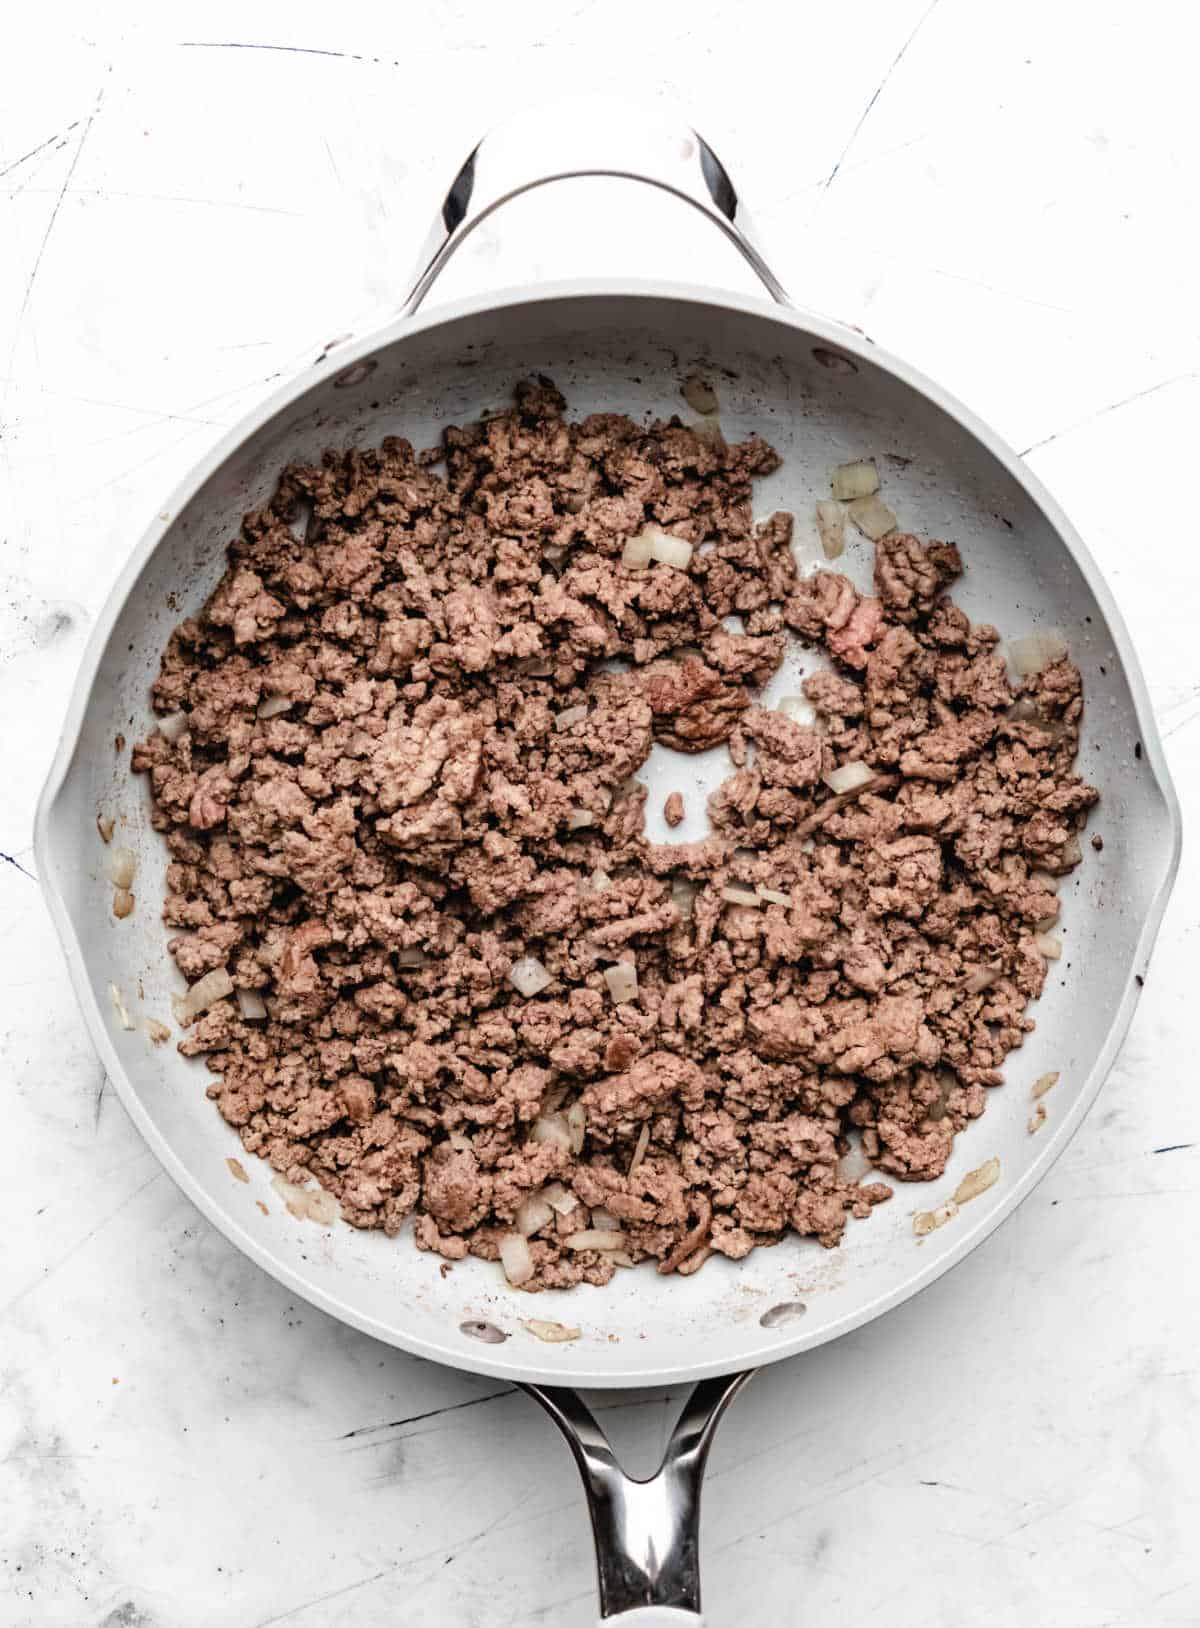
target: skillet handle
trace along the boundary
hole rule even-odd
[[[419,259],[414,284],[401,309],[401,316],[412,316],[447,263],[468,235],[499,206],[524,193],[555,180],[597,176],[625,178],[658,187],[695,206],[733,243],[778,303],[790,304],[784,288],[764,260],[743,204],[724,166],[697,132],[685,123],[665,121],[644,108],[607,98],[581,98],[560,105],[541,104],[516,114],[490,131],[471,152],[451,184]]]
[[[601,1620],[619,1619],[621,1627],[700,1628],[699,1529],[700,1495],[709,1448],[718,1423],[729,1403],[752,1376],[752,1370],[700,1381],[686,1401],[657,1471],[647,1480],[636,1480],[623,1473],[603,1430],[578,1393],[570,1388],[527,1385],[523,1387],[548,1413],[568,1443],[584,1483],[595,1541]]]

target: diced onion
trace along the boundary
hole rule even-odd
[[[508,1282],[514,1286],[521,1286],[533,1276],[534,1268],[529,1248],[525,1238],[518,1233],[509,1233],[501,1237],[498,1246],[499,1256]]]
[[[289,528],[293,536],[297,541],[302,542],[306,540],[312,524],[314,513],[314,503],[311,498],[301,496],[296,502]]]
[[[572,1136],[565,1117],[560,1113],[552,1113],[541,1116],[535,1120],[531,1129],[530,1140],[536,1143],[552,1143],[570,1151],[572,1144]]]
[[[702,417],[699,421],[688,426],[697,439],[706,444],[716,451],[723,451],[727,445],[718,417]]]
[[[684,399],[695,411],[703,416],[707,416],[717,412],[719,405],[718,397],[713,387],[698,374],[691,374],[685,381],[681,389],[681,393]]]
[[[234,988],[233,981],[225,968],[217,968],[204,975],[188,989],[185,995],[173,997],[172,1004],[176,1017],[181,1023],[186,1024],[232,993]]]
[[[125,919],[132,913],[135,903],[135,897],[133,893],[124,888],[118,888],[114,890],[112,909],[114,916],[118,919]]]
[[[588,1229],[569,1234],[563,1241],[566,1247],[573,1250],[594,1250],[603,1251],[622,1248],[626,1241],[626,1235],[619,1231],[605,1231]]]
[[[450,1131],[447,1136],[447,1142],[452,1149],[457,1152],[474,1152],[469,1138],[463,1133],[458,1131]]]
[[[266,720],[285,713],[291,709],[293,702],[291,698],[283,695],[266,695],[260,701],[257,708],[257,717],[261,720]]]
[[[970,1172],[962,1179],[953,1196],[953,1202],[958,1205],[964,1204],[988,1189],[999,1179],[1001,1167],[998,1157],[992,1157],[977,1169]]]
[[[555,727],[560,730],[566,729],[585,718],[588,714],[588,705],[576,705],[565,709],[557,714],[555,718]]]
[[[395,953],[395,960],[398,967],[417,968],[429,965],[431,960],[426,951],[419,947],[414,946],[398,949]]]
[[[1060,1071],[1053,1071],[1041,1075],[1033,1085],[1031,1095],[1034,1100],[1038,1099],[1046,1094],[1058,1081],[1060,1077]]]
[[[818,717],[816,707],[803,696],[787,696],[780,699],[777,710],[790,720],[802,726],[814,725]]]
[[[509,980],[522,996],[529,998],[544,990],[553,980],[551,975],[537,958],[526,956],[518,959],[513,965],[509,974]]]
[[[793,901],[790,894],[780,891],[760,886],[757,891],[759,899],[767,903],[771,903],[790,907]]]
[[[612,880],[608,873],[598,866],[592,873],[589,880],[592,891],[597,892],[607,891],[612,885]]]
[[[600,1206],[591,1208],[591,1225],[593,1229],[601,1231],[612,1231],[619,1230],[620,1224],[607,1208]]]
[[[577,1101],[570,1105],[566,1111],[566,1123],[569,1131],[570,1147],[573,1154],[579,1155],[583,1148],[586,1132],[586,1112],[582,1103]]]
[[[844,1181],[857,1184],[873,1168],[872,1162],[859,1141],[854,1141],[847,1153],[839,1158],[837,1166],[838,1177]]]
[[[109,983],[109,992],[111,1001],[122,1029],[130,1032],[135,1028],[135,1024],[128,1010],[121,989],[114,983]]]
[[[856,499],[848,505],[848,512],[856,527],[871,540],[878,540],[895,529],[898,518],[876,495]]]
[[[692,914],[695,898],[699,890],[697,884],[683,879],[677,879],[672,882],[671,897],[682,919],[689,919]]]
[[[516,1229],[521,1236],[528,1237],[535,1234],[551,1221],[555,1213],[552,1207],[546,1200],[543,1193],[530,1195],[517,1209],[514,1221]]]
[[[614,1250],[607,1252],[609,1262],[617,1267],[631,1268],[636,1264],[631,1256],[624,1250]]]
[[[727,902],[737,905],[756,907],[762,902],[757,889],[735,885],[730,885],[722,888],[722,898]]]
[[[880,485],[877,468],[873,460],[856,460],[836,467],[831,478],[831,490],[834,498],[843,502],[866,498],[878,492]]]
[[[1061,851],[1061,863],[1068,868],[1080,864],[1082,857],[1082,852],[1078,837],[1072,834],[1063,845]]]
[[[650,1123],[646,1120],[641,1128],[628,1169],[628,1175],[632,1176],[637,1170],[644,1158],[650,1141]]]
[[[1040,721],[1041,716],[1038,708],[1032,697],[1024,696],[1019,698],[1007,709],[1006,716],[1009,721],[1023,722]]]
[[[982,992],[990,987],[997,981],[1001,974],[1001,968],[997,965],[973,967],[965,976],[962,987],[965,993],[969,995]]]
[[[182,712],[178,712],[160,716],[157,720],[157,728],[160,734],[170,742],[176,742],[186,731],[189,724],[189,717]]]
[[[148,1017],[143,1020],[143,1027],[154,1045],[161,1045],[170,1039],[171,1031],[168,1026],[155,1018]]]
[[[876,771],[863,763],[857,761],[853,761],[836,768],[823,776],[826,785],[838,795],[860,788],[876,778]]]
[[[1055,961],[1061,958],[1062,952],[1061,940],[1050,934],[1038,932],[1035,936],[1035,943],[1040,954],[1048,961]]]
[[[265,1020],[268,1016],[266,1004],[258,990],[237,986],[236,997],[242,1018],[247,1021],[254,1022]]]
[[[604,969],[604,976],[613,1004],[621,1004],[636,999],[638,994],[638,978],[636,966],[630,962],[619,962],[614,965]]]
[[[816,523],[823,553],[826,559],[831,560],[840,557],[844,550],[845,542],[845,512],[839,503],[828,500],[819,500],[816,505]]]
[[[579,1201],[574,1194],[566,1189],[561,1182],[552,1182],[543,1187],[541,1196],[556,1214],[566,1216],[570,1215],[578,1207]]]
[[[1036,630],[1027,636],[1011,640],[1007,647],[1009,658],[1016,673],[1022,677],[1030,676],[1067,655],[1068,646],[1060,630],[1052,627]]]
[[[106,871],[109,879],[116,889],[129,889],[134,879],[136,868],[136,858],[132,850],[127,847],[117,847],[107,856]]]
[[[586,828],[594,824],[595,816],[591,810],[577,808],[570,811],[567,816],[566,825],[568,830],[574,830]]]
[[[521,1319],[521,1326],[537,1338],[547,1343],[559,1343],[578,1339],[582,1331],[576,1327],[571,1327],[555,1321],[536,1319]]]
[[[115,821],[113,817],[104,815],[98,812],[96,819],[97,830],[104,844],[110,843],[115,827]]]
[[[518,660],[515,664],[516,669],[526,675],[536,677],[549,677],[553,672],[553,664],[544,657],[539,655],[534,655]]]
[[[691,543],[659,531],[651,531],[651,556],[660,563],[679,570],[686,570],[690,565],[694,550]]]
[[[622,552],[621,563],[627,570],[642,570],[648,567],[652,558],[650,537],[645,531],[630,538],[626,541]]]

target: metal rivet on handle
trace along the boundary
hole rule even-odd
[[[766,1328],[775,1328],[797,1320],[805,1314],[807,1309],[805,1303],[797,1301],[785,1301],[777,1304],[766,1311],[759,1320],[761,1325]]]
[[[335,378],[333,382],[336,388],[344,388],[356,386],[361,383],[373,373],[379,364],[376,359],[363,359],[350,366]]]
[[[813,348],[811,354],[818,364],[834,372],[845,374],[856,373],[858,369],[857,364],[850,358],[840,353],[827,348],[818,346]]]
[[[460,1324],[460,1331],[467,1336],[478,1339],[486,1343],[499,1344],[510,1338],[508,1334],[489,1322],[482,1320],[468,1320]]]

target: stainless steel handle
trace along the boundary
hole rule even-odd
[[[723,164],[699,134],[684,122],[674,124],[641,107],[603,98],[581,98],[561,106],[543,105],[521,112],[492,129],[468,156],[450,187],[420,257],[414,284],[400,311],[403,316],[413,315],[449,260],[473,229],[505,202],[554,180],[599,176],[626,178],[660,188],[698,208],[737,248],[778,303],[789,304],[785,290],[764,259],[743,204]]]
[[[523,1388],[545,1409],[567,1441],[583,1479],[594,1536],[602,1620],[625,1615],[628,1620],[698,1623],[700,1610],[699,1521],[701,1487],[711,1441],[725,1409],[751,1376],[753,1370],[700,1381],[686,1401],[657,1471],[647,1480],[636,1480],[623,1473],[605,1433],[578,1393],[568,1388],[527,1385]]]

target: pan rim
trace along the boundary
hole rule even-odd
[[[522,285],[448,302],[408,318],[387,320],[281,384],[247,412],[180,481],[132,550],[98,615],[78,668],[56,750],[35,811],[34,850],[39,879],[92,1043],[136,1128],[182,1192],[231,1243],[284,1286],[320,1310],[389,1345],[460,1370],[509,1381],[616,1389],[685,1382],[780,1361],[846,1334],[912,1298],[958,1264],[1013,1213],[1061,1156],[1096,1099],[1127,1033],[1140,992],[1133,978],[1115,1009],[1099,1054],[1070,1111],[1057,1122],[1038,1156],[976,1225],[959,1233],[951,1247],[868,1303],[822,1327],[795,1325],[797,1332],[778,1336],[753,1324],[746,1328],[746,1348],[735,1362],[724,1358],[660,1364],[621,1374],[581,1361],[579,1367],[550,1366],[508,1354],[507,1344],[469,1352],[366,1317],[273,1255],[195,1180],[151,1121],[116,1054],[56,872],[54,810],[75,756],[95,680],[115,624],[168,529],[213,473],[256,431],[317,385],[396,341],[472,316],[490,315],[514,306],[620,299],[666,300],[755,316],[815,338],[889,373],[931,402],[982,445],[1021,487],[1047,520],[1079,568],[1103,613],[1129,688],[1148,770],[1164,805],[1165,837],[1153,859],[1162,867],[1137,937],[1135,964],[1144,970],[1157,936],[1178,869],[1182,840],[1182,817],[1138,658],[1108,585],[1082,539],[1058,503],[1006,442],[947,390],[859,333],[805,309],[775,305],[767,299],[688,283],[653,280],[575,280]]]

